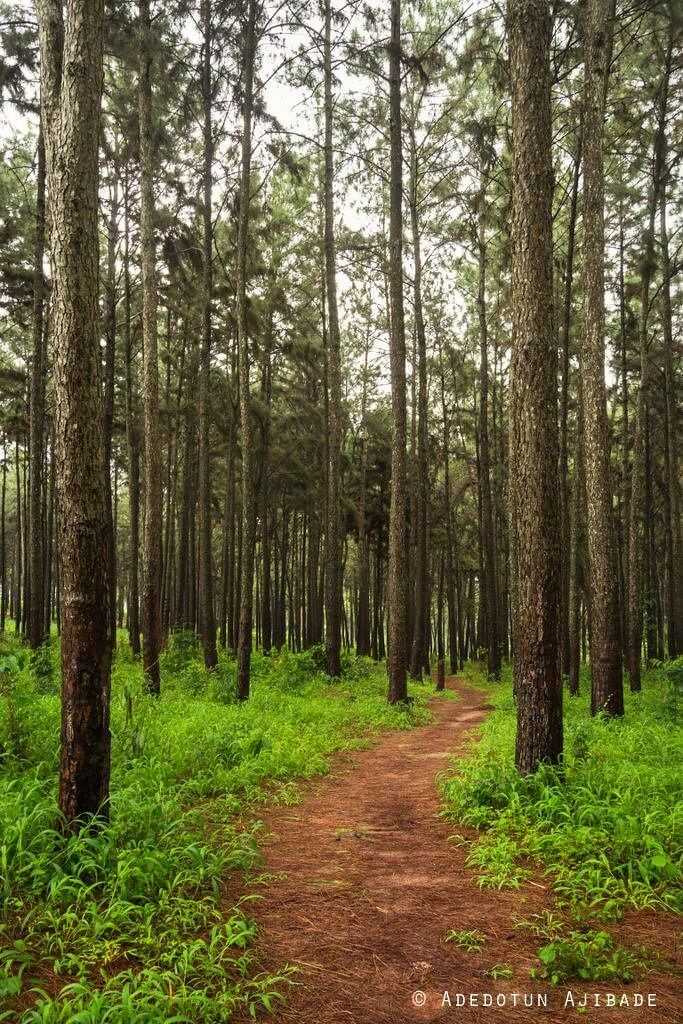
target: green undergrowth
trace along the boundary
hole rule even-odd
[[[56,643],[36,657],[6,639],[0,649],[0,1020],[32,1024],[156,1024],[185,1021],[202,1024],[228,1020],[238,1011],[254,1014],[272,1007],[286,988],[288,972],[273,976],[259,973],[252,949],[256,931],[246,902],[225,893],[232,872],[257,868],[259,860],[258,804],[266,800],[295,801],[297,780],[327,772],[333,752],[365,744],[374,730],[408,727],[427,721],[426,688],[413,687],[411,706],[401,709],[387,706],[385,670],[368,660],[345,657],[343,680],[332,682],[319,670],[319,652],[253,657],[252,698],[243,705],[235,701],[235,662],[222,655],[217,671],[208,677],[194,639],[182,634],[174,637],[162,661],[162,698],[154,699],[144,694],[140,664],[129,656],[125,640],[119,643],[112,684],[112,735],[111,824],[100,830],[64,840],[57,829],[56,778],[60,713]]]
[[[565,696],[565,756],[561,767],[544,766],[531,776],[521,777],[514,767],[515,713],[509,667],[500,682],[487,687],[493,709],[482,728],[481,738],[469,759],[454,761],[441,782],[445,815],[452,821],[481,830],[480,836],[469,846],[468,863],[477,870],[481,887],[521,887],[536,864],[550,876],[557,909],[582,930],[556,935],[540,959],[547,978],[581,976],[572,963],[596,961],[591,978],[625,977],[638,961],[614,945],[605,932],[589,932],[588,922],[619,920],[627,909],[682,911],[683,815],[683,738],[679,710],[683,661],[652,667],[645,676],[641,694],[625,693],[626,712],[623,721],[591,717],[589,706],[590,681],[587,673],[582,673],[580,697]],[[473,685],[486,686],[480,667],[468,665],[465,675]]]

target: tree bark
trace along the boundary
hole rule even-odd
[[[648,221],[645,234],[641,270],[639,338],[640,360],[640,379],[638,392],[631,475],[629,539],[628,614],[628,664],[630,688],[636,693],[641,689],[641,669],[643,618],[643,570],[645,475],[645,438],[650,384],[648,319],[650,286],[655,264],[654,236],[656,215],[661,184],[664,135],[667,111],[669,80],[672,60],[673,34],[670,30],[658,99],[657,126],[654,139],[653,173],[648,204]]]
[[[130,210],[129,179],[127,170],[124,179],[124,244],[123,265],[124,287],[124,315],[123,320],[126,384],[125,401],[128,462],[129,534],[128,626],[129,642],[133,656],[138,657],[141,651],[140,639],[139,562],[140,532],[140,444],[135,405],[135,376],[133,360],[131,323],[130,236],[129,214]]]
[[[159,422],[159,386],[157,324],[157,300],[154,187],[154,163],[155,155],[151,76],[152,60],[152,45],[150,11],[150,0],[139,0],[140,37],[139,112],[140,156],[141,163],[140,214],[142,289],[143,381],[145,476],[144,535],[142,605],[143,633],[143,667],[148,691],[153,694],[160,693],[161,607],[161,549],[162,527],[161,456]]]
[[[61,600],[62,709],[59,806],[67,830],[78,830],[86,816],[107,815],[110,766],[109,716],[111,659],[106,505],[103,486],[102,411],[99,382],[98,237],[99,129],[103,75],[103,0],[70,0],[65,17],[60,0],[37,0],[41,61],[41,90],[51,228],[52,311],[55,387],[55,453],[59,494],[59,545]]]
[[[500,653],[498,619],[497,566],[491,490],[490,453],[488,422],[489,390],[488,345],[488,332],[486,308],[486,263],[487,255],[485,225],[486,199],[486,166],[482,159],[479,201],[477,242],[478,254],[478,284],[477,305],[479,317],[480,353],[479,465],[484,575],[483,588],[487,641],[487,666],[489,678],[496,680],[500,678]]]
[[[562,752],[562,694],[559,658],[559,601],[560,579],[558,495],[557,389],[557,350],[553,328],[552,237],[552,188],[550,74],[551,15],[548,4],[540,0],[508,0],[508,22],[512,91],[513,197],[512,316],[513,330],[510,482],[515,521],[518,604],[516,615],[517,707],[516,765],[521,773],[533,772],[541,762],[558,763]]]
[[[7,608],[7,599],[6,532],[6,498],[7,476],[7,436],[4,432],[2,447],[2,486],[0,502],[0,585],[1,589],[0,598],[0,633],[4,634]]]
[[[389,279],[391,315],[390,334],[390,353],[392,424],[391,494],[389,532],[389,560],[387,581],[388,647],[389,703],[398,703],[407,699],[407,582],[405,570],[406,540],[406,356],[403,285],[402,246],[403,225],[402,202],[401,53],[401,0],[391,0],[391,34],[389,52],[390,130],[390,234]]]
[[[45,403],[44,282],[43,262],[45,249],[45,205],[46,175],[44,138],[41,125],[38,137],[34,259],[32,351],[30,405],[29,500],[28,514],[29,524],[29,580],[28,643],[34,650],[44,642],[44,606],[43,525],[42,505],[45,417]]]
[[[568,229],[561,342],[562,360],[562,375],[560,409],[560,473],[562,597],[560,630],[562,667],[563,675],[569,675],[571,662],[570,641],[570,619],[569,596],[571,569],[570,564],[572,550],[569,469],[568,419],[572,306],[576,228],[582,145],[583,121],[578,129],[574,158]]]
[[[212,0],[202,0],[201,13],[204,37],[202,80],[204,150],[203,245],[203,329],[199,378],[199,506],[200,526],[199,549],[199,612],[200,632],[206,669],[211,671],[217,666],[216,631],[214,600],[212,547],[210,421],[209,413],[210,397],[210,367],[212,336],[213,267],[212,182],[213,151],[211,46],[212,40]]]
[[[663,490],[665,497],[666,578],[667,657],[673,659],[680,653],[683,642],[683,548],[681,537],[680,493],[678,434],[677,380],[673,354],[674,350],[672,322],[671,269],[667,223],[667,181],[665,172],[660,191],[660,233],[662,272],[661,310],[664,340],[665,406],[665,478]],[[663,160],[666,169],[666,156]]]
[[[422,301],[422,261],[417,186],[417,157],[415,139],[411,137],[411,150],[410,212],[414,268],[414,309],[417,370],[418,374],[415,503],[415,518],[414,608],[410,673],[412,678],[421,679],[423,666],[428,662],[427,647],[429,575],[428,532],[428,413],[426,337]]]
[[[365,341],[361,409],[361,451],[360,488],[358,518],[358,611],[356,623],[356,653],[361,656],[370,656],[370,552],[367,525],[367,492],[368,430],[366,421],[368,381],[368,361],[370,341],[370,323],[368,319]]]
[[[603,126],[610,47],[610,0],[588,0],[584,24],[583,167],[583,259],[584,327],[581,350],[584,425],[583,444],[587,504],[585,508],[588,564],[587,578],[591,613],[591,714],[623,715],[624,709],[619,634],[618,574],[613,526],[609,442],[604,367],[605,353],[604,256],[604,203]]]
[[[252,628],[256,499],[253,463],[253,434],[251,418],[251,402],[246,280],[247,272],[247,250],[250,214],[250,190],[254,72],[258,0],[249,0],[247,23],[245,27],[243,67],[243,107],[237,249],[237,311],[242,463],[242,539],[240,615],[239,619],[237,692],[240,700],[248,699],[250,684],[250,663],[252,643]]]
[[[104,404],[103,427],[105,501],[107,508],[109,542],[110,620],[112,647],[116,646],[116,541],[113,510],[113,502],[111,472],[114,407],[116,337],[116,250],[119,200],[117,169],[116,165],[112,168],[113,182],[111,187],[110,210],[107,237],[107,272],[105,288],[105,313]]]
[[[324,245],[328,333],[327,356],[329,411],[327,522],[326,549],[326,598],[325,602],[326,624],[326,666],[329,676],[338,677],[341,673],[341,620],[342,598],[341,545],[341,460],[342,414],[340,336],[337,296],[334,213],[333,108],[331,56],[331,0],[325,0],[324,58]]]

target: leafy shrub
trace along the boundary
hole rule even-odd
[[[604,931],[571,931],[567,936],[553,940],[539,949],[538,956],[542,966],[532,971],[532,976],[546,979],[556,985],[571,979],[579,979],[587,981],[605,981],[616,980],[627,982],[633,980],[637,968],[644,966],[645,962],[642,957],[615,944],[611,935]]]

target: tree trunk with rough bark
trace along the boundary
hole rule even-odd
[[[103,428],[104,464],[104,482],[108,524],[110,599],[110,625],[113,648],[116,644],[116,541],[113,510],[113,500],[111,472],[114,413],[115,367],[117,324],[116,319],[116,258],[119,198],[117,168],[115,164],[112,169],[113,179],[110,194],[110,211],[107,235],[107,271],[105,287],[105,308],[104,405]]]
[[[681,536],[680,491],[678,433],[678,392],[674,359],[671,288],[671,265],[667,224],[667,180],[663,179],[660,192],[660,236],[662,271],[661,311],[664,340],[665,400],[665,424],[664,452],[665,476],[663,492],[665,499],[666,577],[667,656],[673,659],[679,654],[683,645],[683,546]]]
[[[569,475],[569,456],[568,423],[572,303],[577,212],[582,146],[582,123],[577,134],[574,158],[570,204],[564,286],[563,310],[561,340],[562,362],[562,376],[560,396],[560,464],[561,534],[562,601],[560,630],[562,667],[563,675],[569,675],[571,662],[570,641],[570,603],[569,596],[571,569],[570,565],[572,545]]]
[[[403,284],[402,247],[403,224],[402,205],[401,58],[401,0],[391,0],[391,34],[389,52],[390,131],[390,232],[389,281],[391,315],[390,334],[390,369],[391,373],[392,429],[391,490],[387,584],[388,643],[387,664],[389,679],[388,699],[391,704],[405,701],[407,697],[407,583],[405,567],[406,547],[406,368],[406,353]]]
[[[415,679],[421,679],[423,666],[427,660],[428,598],[429,589],[428,534],[428,412],[426,336],[422,300],[422,261],[417,186],[417,152],[414,137],[411,137],[410,212],[414,270],[413,283],[416,368],[414,359],[413,380],[417,372],[417,414],[415,457],[415,476],[414,527],[415,531],[414,592],[414,608],[410,665],[410,676]]]
[[[60,0],[37,0],[41,61],[42,121],[45,133],[53,291],[51,324],[54,354],[55,413],[55,452],[59,497],[59,556],[60,560],[62,701],[59,807],[67,830],[76,831],[89,816],[108,813],[111,738],[109,724],[111,658],[106,504],[103,485],[102,412],[99,378],[99,264],[98,241],[99,130],[103,76],[104,7],[102,0],[72,0],[64,13]]]
[[[328,475],[326,553],[326,584],[325,607],[326,666],[329,676],[338,677],[341,673],[341,621],[342,599],[341,538],[341,458],[342,412],[340,335],[337,295],[334,211],[333,108],[331,42],[331,0],[325,1],[324,59],[324,252],[328,335],[327,344],[328,396],[329,407],[328,428]]]
[[[243,78],[243,106],[237,248],[237,313],[242,467],[242,539],[239,630],[237,649],[238,672],[237,677],[237,690],[240,701],[249,698],[252,630],[256,512],[256,499],[253,462],[253,448],[254,442],[252,426],[246,279],[247,271],[247,252],[250,212],[253,101],[257,14],[259,5],[257,0],[249,0],[249,4],[244,39]]]
[[[204,37],[202,72],[203,128],[203,155],[204,159],[203,182],[203,327],[199,374],[199,582],[198,588],[200,633],[206,670],[212,671],[217,665],[216,633],[213,578],[211,506],[210,400],[210,372],[212,332],[213,266],[212,179],[213,157],[212,97],[213,93],[211,59],[212,31],[212,0],[202,0],[201,14]]]
[[[562,753],[562,690],[559,657],[559,603],[560,591],[557,408],[557,351],[553,329],[551,108],[550,103],[550,63],[551,17],[549,7],[543,0],[508,0],[508,23],[512,93],[513,195],[512,318],[513,328],[510,486],[514,510],[518,596],[515,640],[517,716],[516,765],[522,773],[532,772],[543,762],[558,763]]]
[[[368,362],[370,343],[370,322],[368,321],[365,340],[360,430],[361,434],[361,466],[360,493],[358,513],[358,611],[356,625],[356,649],[358,655],[369,656],[371,651],[370,636],[370,547],[367,526],[367,494],[368,430],[366,421],[368,381]]]
[[[28,505],[29,535],[29,591],[30,597],[27,638],[29,645],[35,650],[45,639],[44,622],[43,511],[42,502],[45,420],[45,381],[44,306],[45,296],[43,263],[45,248],[46,182],[45,149],[42,125],[38,134],[34,259],[32,349],[30,388],[29,463],[29,501]]]
[[[590,657],[592,714],[624,715],[620,644],[617,560],[613,527],[609,437],[604,369],[605,353],[605,326],[604,277],[605,255],[604,217],[603,125],[610,47],[610,0],[589,0],[584,15],[583,169],[583,266],[584,322],[581,351],[584,426],[583,435],[584,468],[587,503],[585,508],[588,564],[587,580],[591,613]]]
[[[139,552],[140,542],[140,445],[136,406],[135,383],[132,344],[131,314],[130,245],[130,226],[129,221],[130,207],[129,180],[127,171],[124,178],[124,246],[123,261],[124,293],[124,310],[123,323],[126,386],[125,397],[126,431],[128,466],[129,532],[128,629],[129,641],[132,653],[137,658],[140,654]]]
[[[487,640],[487,669],[489,677],[494,680],[499,680],[501,666],[499,636],[496,552],[492,506],[489,433],[488,424],[489,394],[488,333],[486,302],[486,266],[487,254],[485,224],[487,171],[482,160],[479,200],[477,242],[478,258],[478,281],[477,304],[479,320],[480,348],[480,403],[479,426],[479,465],[482,547],[484,575],[483,592]]]
[[[139,119],[141,177],[140,186],[140,233],[142,285],[143,383],[145,476],[143,576],[142,594],[143,646],[143,665],[147,689],[153,694],[160,693],[161,609],[161,550],[162,528],[161,456],[159,421],[159,382],[157,326],[157,295],[154,191],[153,187],[155,151],[151,77],[153,44],[150,15],[150,0],[140,0],[139,9],[140,44]]]
[[[637,693],[641,688],[641,673],[643,614],[643,599],[645,468],[645,442],[650,382],[649,359],[649,317],[650,287],[656,261],[654,242],[655,222],[662,176],[662,166],[673,44],[673,34],[670,30],[659,92],[657,120],[653,149],[653,173],[648,204],[648,220],[644,241],[644,251],[641,264],[640,313],[639,327],[640,377],[637,402],[631,474],[629,541],[628,611],[628,664],[630,688]]]

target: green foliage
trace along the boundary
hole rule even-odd
[[[480,932],[475,930],[449,930],[446,934],[445,941],[453,943],[467,952],[479,952],[482,948],[486,940],[486,936]]]
[[[6,640],[0,656],[0,739],[3,755],[0,765],[0,993],[4,1003],[35,989],[32,1008],[2,1018],[27,1024],[65,1024],[76,1020],[94,1024],[158,1024],[179,1021],[212,1024],[229,1019],[238,1009],[253,1014],[273,1007],[290,974],[258,975],[251,950],[256,931],[245,903],[232,906],[224,902],[224,883],[230,872],[259,866],[258,823],[245,825],[266,797],[290,802],[297,797],[293,780],[327,772],[332,752],[360,745],[374,729],[409,727],[428,718],[423,697],[416,696],[409,712],[387,705],[385,671],[368,660],[345,660],[345,678],[333,683],[317,669],[311,654],[253,655],[253,698],[244,705],[234,702],[234,662],[222,656],[216,673],[205,673],[199,649],[191,636],[175,634],[162,658],[162,698],[153,699],[144,692],[141,667],[122,642],[113,670],[111,719],[113,740],[111,824],[67,839],[57,830],[56,777],[60,713],[57,672],[36,674],[36,662]]]
[[[623,720],[592,719],[589,712],[589,678],[581,678],[582,696],[565,700],[565,759],[561,768],[543,767],[531,776],[521,777],[514,768],[515,711],[509,677],[490,694],[495,709],[484,725],[480,744],[471,759],[459,762],[442,783],[446,816],[485,831],[472,847],[468,862],[479,869],[482,886],[519,886],[528,873],[519,860],[528,857],[545,866],[552,877],[558,904],[580,917],[618,918],[627,907],[683,910],[681,818],[682,755],[681,730],[672,696],[681,667],[675,663],[656,667],[647,673],[641,694],[626,694],[626,714]]]
[[[532,976],[549,980],[554,986],[570,979],[579,979],[587,981],[605,981],[616,980],[627,982],[633,980],[636,969],[646,965],[646,961],[640,956],[615,944],[611,935],[604,931],[589,930],[584,932],[572,930],[565,936],[551,941],[537,951],[542,967],[532,970]]]

